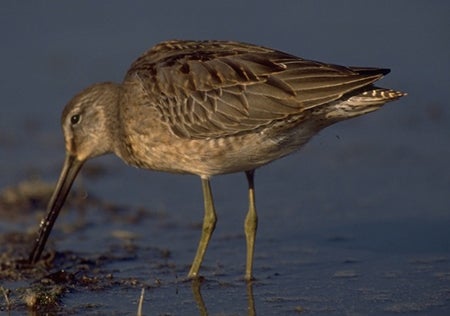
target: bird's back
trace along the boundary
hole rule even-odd
[[[357,109],[357,103],[363,107],[369,102],[380,106],[386,102],[401,97],[403,93],[377,88],[374,94],[372,84],[388,73],[389,69],[346,67],[307,60],[282,52],[263,47],[242,43],[218,41],[170,41],[159,44],[144,54],[133,63],[127,74],[125,81],[140,81],[148,97],[147,102],[158,110],[161,120],[179,137],[198,139],[252,133],[294,116],[302,117],[304,113],[312,109],[316,112],[327,113],[326,107],[335,105],[335,101],[352,99],[352,111],[347,111],[348,118],[365,113],[368,109]],[[340,114],[339,119],[346,119],[346,117]]]

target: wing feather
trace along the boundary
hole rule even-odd
[[[327,64],[303,59],[278,51],[258,46],[233,42],[209,41],[172,41],[159,44],[144,54],[133,63],[125,78],[125,81],[139,80],[146,92],[147,98],[146,104],[157,108],[162,119],[177,136],[189,138],[221,137],[251,132],[292,116],[299,116],[309,109],[324,105],[371,84],[389,71],[385,69],[349,67]]]

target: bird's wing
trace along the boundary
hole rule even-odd
[[[177,136],[189,138],[198,138],[221,137],[251,132],[293,115],[300,115],[306,110],[326,104],[362,87],[369,85],[380,78],[389,70],[370,68],[350,68],[306,60],[278,51],[258,46],[241,43],[217,41],[172,41],[158,44],[135,61],[127,73],[125,80],[139,80],[143,85],[149,106],[156,106],[162,119]]]

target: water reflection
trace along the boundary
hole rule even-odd
[[[194,299],[196,303],[200,315],[205,316],[209,315],[207,309],[206,305],[201,293],[201,287],[203,283],[203,279],[193,279],[191,285]],[[255,316],[256,314],[255,304],[253,292],[253,282],[247,282],[246,286],[247,304],[247,315],[251,316]]]
[[[201,284],[204,282],[200,279],[196,278],[197,279],[193,279],[191,285],[194,299],[196,303],[200,313],[203,316],[208,315],[207,309],[200,290]]]
[[[249,281],[251,282],[247,282],[246,288],[247,292],[248,308],[248,315],[251,316],[255,316],[256,314],[254,298],[253,293],[253,282]]]

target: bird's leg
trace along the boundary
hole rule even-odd
[[[257,228],[258,220],[255,204],[254,174],[254,170],[249,170],[251,171],[246,171],[246,175],[248,183],[249,189],[249,209],[245,221],[245,232],[247,248],[246,263],[245,280],[249,281],[253,279],[252,271],[254,251],[254,247]]]
[[[202,186],[204,198],[204,206],[205,212],[203,221],[202,232],[200,240],[196,254],[190,270],[188,276],[190,278],[194,278],[198,277],[198,272],[208,245],[208,244],[216,225],[217,219],[215,211],[213,199],[211,191],[210,182],[208,178],[202,178]]]

